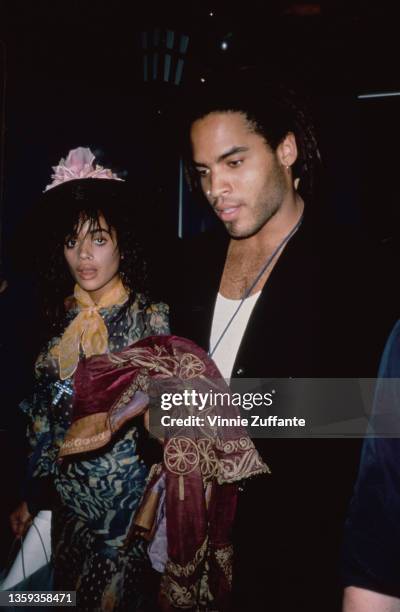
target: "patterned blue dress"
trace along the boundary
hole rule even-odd
[[[35,369],[36,383],[32,398],[21,405],[29,420],[29,439],[32,450],[29,468],[30,476],[27,486],[27,503],[32,510],[43,508],[43,491],[49,491],[49,483],[54,490],[52,533],[55,589],[77,591],[79,610],[151,610],[152,584],[152,575],[144,542],[140,540],[127,551],[123,546],[133,514],[141,498],[148,470],[137,449],[139,433],[136,426],[128,424],[116,439],[106,449],[60,463],[56,458],[66,431],[71,423],[73,394],[73,380],[59,381],[57,364],[48,352],[60,339],[54,337],[37,360]],[[110,352],[115,352],[144,337],[169,333],[168,320],[168,307],[163,304],[154,304],[143,310],[137,301],[129,308],[125,305],[99,310],[108,328]],[[79,311],[72,309],[67,314],[67,326]]]

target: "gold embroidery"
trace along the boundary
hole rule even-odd
[[[122,406],[129,404],[133,397],[134,393],[138,390],[140,390],[146,393],[149,387],[149,381],[148,377],[144,374],[139,373],[136,377],[134,381],[126,388],[121,396],[117,401],[111,408],[110,413],[116,411]]]
[[[199,605],[199,610],[203,609],[212,612],[219,612],[212,604],[214,598],[210,590],[209,579],[209,575],[210,567],[206,559],[204,566],[204,570],[200,580],[199,589],[198,601]]]
[[[218,459],[213,448],[214,440],[204,438],[194,441],[186,437],[174,437],[169,440],[164,449],[164,462],[167,468],[171,473],[181,476],[188,475],[200,465],[201,475],[205,481],[216,478],[219,484],[236,481],[248,476],[269,472],[269,468],[264,464],[250,439],[243,438],[227,441],[216,440],[215,445],[218,451],[222,451],[228,456]],[[233,453],[239,453],[233,457]]]
[[[104,441],[108,441],[111,437],[109,431],[105,431],[87,438],[75,438],[66,440],[62,443],[60,451],[59,456],[62,456],[80,451],[86,451],[96,449],[99,443],[101,442],[103,446]]]
[[[185,437],[174,437],[169,440],[164,449],[164,461],[167,468],[171,473],[181,476],[189,474],[196,469],[199,464],[199,452],[195,442]]]
[[[213,446],[213,440],[206,438],[202,438],[197,441],[197,445],[200,455],[200,465],[201,473],[204,479],[208,480],[214,478],[218,474],[219,468],[219,464]]]
[[[155,346],[154,351],[150,348],[134,347],[128,350],[125,350],[123,354],[117,355],[113,354],[109,354],[109,361],[120,367],[128,363],[137,366],[147,368],[150,372],[154,371],[167,377],[172,377],[177,376],[179,365],[179,361],[168,353],[164,347]]]
[[[187,578],[194,574],[194,573],[204,558],[206,553],[208,542],[207,536],[206,538],[201,546],[197,551],[193,559],[188,563],[184,566],[175,563],[170,560],[167,561],[166,569],[167,573],[170,573],[177,577],[183,577]]]
[[[242,437],[235,440],[230,440],[226,441],[217,438],[216,445],[218,450],[226,454],[230,454],[234,452],[241,451],[245,451],[251,448],[254,448],[254,445],[250,438],[246,437]]]
[[[270,473],[268,466],[264,464],[255,448],[254,449],[250,449],[242,455],[231,458],[225,458],[220,460],[220,472],[217,476],[217,480],[219,484],[226,482],[234,482],[257,474],[266,473]]]
[[[214,610],[215,608],[211,605],[214,599],[209,586],[209,564],[205,557],[208,543],[206,538],[201,548],[197,552],[194,560],[190,563],[183,567],[175,564],[170,561],[167,562],[166,572],[163,577],[161,583],[161,592],[175,608],[191,608],[195,609]],[[199,576],[189,587],[182,586],[175,580],[171,577],[170,573],[174,574],[177,578],[189,578],[199,567],[203,561],[204,565]]]
[[[108,413],[96,413],[88,415],[73,423],[68,431],[64,440],[60,448],[59,457],[70,454],[94,450],[102,446],[111,439],[111,433],[107,424]]]
[[[179,377],[185,380],[199,376],[205,372],[205,366],[203,362],[196,356],[190,353],[186,353],[181,356],[180,364]]]
[[[243,437],[236,440],[222,441],[219,439],[216,440],[216,448],[227,456],[220,459],[220,469],[217,475],[217,480],[219,484],[226,482],[234,482],[253,475],[265,473],[270,473],[269,467],[264,463],[250,438]],[[229,455],[240,452],[241,453],[230,458]]]
[[[202,375],[206,369],[205,364],[195,355],[191,353],[185,353],[181,356],[177,356],[174,350],[174,355],[170,355],[166,347],[154,346],[154,352],[151,348],[134,347],[128,350],[124,351],[123,355],[108,354],[109,361],[118,367],[122,367],[127,363],[131,363],[132,365],[146,368],[151,372],[155,372],[161,375],[169,378],[176,377],[186,380],[197,377]]]
[[[233,547],[234,546],[230,545],[223,548],[219,549],[215,551],[215,557],[227,580],[230,587],[232,584],[232,573],[233,551]]]
[[[170,604],[177,608],[189,609],[194,607],[196,603],[197,584],[191,585],[190,589],[180,585],[170,577],[164,574],[164,575],[161,581],[161,591],[164,597],[166,597]]]

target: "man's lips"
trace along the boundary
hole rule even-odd
[[[240,204],[230,205],[226,205],[220,206],[222,205],[217,205],[214,209],[217,214],[221,220],[226,221],[232,220],[238,216],[241,205]]]

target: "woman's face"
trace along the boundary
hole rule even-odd
[[[118,273],[120,261],[120,256],[115,229],[109,228],[104,216],[100,214],[98,225],[93,226],[90,220],[83,221],[79,226],[77,234],[67,237],[64,246],[64,255],[73,278],[80,287],[89,293],[96,304],[100,299],[116,281],[119,277]]]

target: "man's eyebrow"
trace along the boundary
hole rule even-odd
[[[233,147],[222,154],[217,158],[217,163],[218,163],[231,156],[232,155],[239,153],[246,152],[249,150],[249,147],[243,146],[235,146]],[[193,162],[194,166],[199,167],[205,167],[208,165],[200,162],[197,162],[194,160]]]

